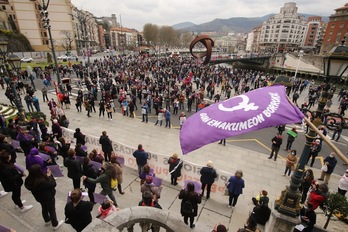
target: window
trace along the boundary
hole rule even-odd
[[[335,24],[331,24],[330,28],[335,28]]]
[[[2,5],[2,10],[6,10],[6,6],[4,5]]]
[[[344,23],[341,23],[339,27],[340,28],[344,28]]]

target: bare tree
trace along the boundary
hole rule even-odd
[[[64,37],[61,41],[61,45],[66,51],[67,52],[68,52],[72,50],[72,44],[73,40],[72,37],[72,33],[70,31],[62,30],[64,31],[60,31],[60,34],[64,35]]]
[[[145,24],[143,29],[144,37],[148,44],[151,41],[152,44],[157,44],[159,40],[159,27],[156,25],[152,24],[148,23],[150,24]]]

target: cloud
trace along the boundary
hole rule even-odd
[[[160,26],[165,25],[172,25],[183,22],[190,22],[199,24],[211,21],[217,18],[224,19],[235,17],[258,17],[273,13],[279,13],[281,7],[290,0],[280,0],[276,1],[272,0],[245,0],[241,1],[233,0],[177,0],[173,1],[163,0],[145,0],[141,1],[137,0],[70,0],[77,8],[89,11],[98,17],[105,16],[110,16],[115,13],[119,23],[121,17],[123,26],[136,29],[141,31],[146,23],[156,24]],[[336,0],[328,6],[327,0],[302,0],[297,3],[298,13],[304,13],[323,16],[328,16],[335,13],[334,9],[344,6],[347,0]]]

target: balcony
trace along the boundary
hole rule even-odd
[[[83,230],[84,232],[105,231],[126,231],[130,232],[137,231],[147,231],[146,229],[142,229],[140,225],[143,224],[151,224],[160,227],[160,231],[172,232],[183,231],[190,231],[189,226],[184,223],[180,214],[171,212],[167,210],[150,207],[137,206],[137,207],[126,208],[116,212],[110,215],[103,220],[93,220],[91,224]],[[195,231],[212,231],[208,227],[201,225],[196,224]]]

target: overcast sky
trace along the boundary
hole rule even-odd
[[[211,21],[217,18],[226,19],[234,17],[257,17],[266,15],[272,13],[279,13],[281,7],[290,0],[280,0],[70,0],[77,8],[89,11],[98,17],[105,16],[109,16],[116,13],[117,21],[120,22],[120,14],[123,27],[134,28],[142,32],[144,24],[149,23],[155,24],[161,26],[166,25],[171,26],[178,23],[189,22],[199,24]],[[328,16],[335,13],[334,9],[344,6],[347,0],[298,0],[296,4],[298,8],[298,13],[304,13],[322,16]]]

